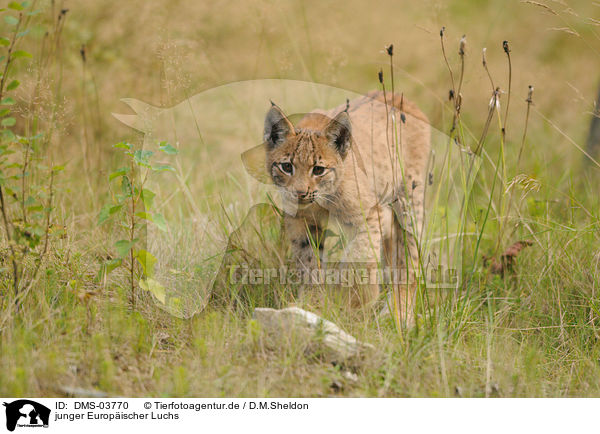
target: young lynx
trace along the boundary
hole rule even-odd
[[[355,234],[344,250],[344,262],[366,264],[368,274],[382,264],[397,270],[403,270],[404,279],[395,285],[397,303],[396,308],[405,321],[412,321],[415,286],[413,276],[418,264],[418,232],[424,217],[424,188],[430,149],[430,128],[426,117],[417,107],[396,94],[374,91],[328,112],[315,111],[306,115],[294,127],[280,108],[273,104],[265,119],[266,167],[275,185],[279,187],[283,201],[295,209],[295,215],[285,215],[285,230],[291,244],[293,256],[298,267],[304,270],[314,270],[322,265],[314,250],[322,253],[324,233],[329,218],[333,218],[352,229]],[[379,292],[379,285],[371,282],[350,294],[353,305],[365,305],[375,300]]]

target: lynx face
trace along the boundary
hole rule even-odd
[[[267,146],[266,167],[273,181],[281,190],[284,200],[306,206],[314,202],[325,205],[334,201],[338,185],[343,176],[344,167],[343,163],[351,143],[351,131],[350,120],[346,112],[342,112],[333,119],[317,114],[309,114],[295,128],[278,107],[273,106],[265,119],[264,139]]]

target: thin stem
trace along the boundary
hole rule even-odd
[[[531,105],[533,104],[533,91],[534,89],[532,85],[529,85],[528,96],[526,100],[527,104],[525,123],[522,139],[516,166],[518,172],[520,164],[522,154],[525,144],[527,133],[530,114]]]
[[[526,99],[527,105],[524,129],[517,161],[515,175],[518,175],[522,153],[525,145],[530,113],[531,106],[533,102],[532,95],[533,97],[533,86],[529,85],[528,98]],[[506,225],[502,219],[501,224],[499,232],[498,243],[494,252],[494,257],[497,255],[500,243],[503,237]],[[507,208],[505,216],[508,220],[512,205],[514,192],[514,188],[510,188]]]
[[[441,27],[443,28],[440,31],[440,36],[441,48],[445,63],[449,73],[452,85],[452,90],[454,94],[455,96],[456,94],[455,89],[456,91],[453,72],[448,60],[445,49],[444,40],[445,27]]]
[[[486,54],[486,48],[484,48],[482,52],[482,63],[485,70],[490,81],[490,82],[492,89],[493,90],[497,89],[496,88],[490,72],[487,65]]]
[[[22,185],[21,186],[22,190],[21,199],[21,207],[23,223],[26,224],[27,222],[27,214],[25,205],[26,185],[26,174],[29,162],[29,158],[30,144],[31,143],[27,142],[21,174],[21,181]]]
[[[507,56],[508,64],[508,87],[507,100],[505,114],[503,123],[502,128],[502,136],[504,140],[506,133],[506,128],[508,117],[510,101],[512,80],[512,68],[510,52],[510,48],[507,41],[503,41],[503,48]]]
[[[460,115],[462,103],[462,93],[461,93],[464,76],[465,64],[465,58],[466,37],[464,34],[459,43],[459,54],[461,62],[461,67],[460,71],[459,82],[457,90],[454,96],[455,107],[453,120],[452,127],[451,131],[454,131],[460,121]],[[464,139],[460,133],[460,128],[457,134],[457,138],[461,145],[464,145]]]
[[[459,54],[461,61],[461,70],[459,78],[459,84],[457,90],[457,96],[459,96],[461,92],[464,76],[464,72],[465,64],[464,59],[465,55],[466,39],[466,35],[463,35],[460,41],[459,42]]]
[[[135,267],[134,258],[134,251],[131,243],[133,243],[135,232],[135,204],[136,200],[134,194],[134,185],[135,175],[134,171],[135,169],[134,164],[132,159],[131,166],[131,174],[132,180],[130,183],[131,205],[130,226],[130,283],[131,287],[130,288],[131,292],[130,293],[131,300],[132,310],[135,310],[136,301],[135,298],[134,267]]]
[[[387,52],[389,56],[390,62],[391,87],[391,93],[392,91],[391,100],[391,107],[392,111],[395,111],[394,96],[395,96],[394,91],[395,93],[394,78],[393,57],[393,44],[392,44],[388,47],[387,48]]]
[[[480,154],[483,143],[487,135],[493,116],[497,103],[499,96],[500,89],[496,88],[493,93],[489,108],[488,115],[486,122],[477,146],[474,152],[477,156]]]

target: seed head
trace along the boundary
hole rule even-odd
[[[440,31],[440,37],[443,38],[445,31],[445,26],[443,26]]]
[[[459,42],[459,54],[460,56],[464,56],[465,55],[466,45],[466,35],[463,35]]]
[[[526,100],[526,102],[530,104],[533,102],[532,98],[534,89],[533,85],[529,85],[528,90],[528,96]]]
[[[380,71],[378,73],[378,79],[381,84],[383,84],[383,72],[380,68]]]
[[[393,44],[391,44],[387,47],[386,48],[387,53],[389,56],[393,56]]]
[[[497,87],[494,91],[491,99],[489,103],[489,106],[498,109],[500,108],[500,99],[499,101],[501,91],[500,87]]]
[[[503,41],[503,48],[505,53],[508,54],[510,53],[510,49],[508,41],[504,40],[506,41]]]

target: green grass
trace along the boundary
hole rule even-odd
[[[217,13],[206,5],[165,2],[134,2],[70,3],[59,47],[41,67],[43,34],[57,23],[48,2],[35,3],[42,13],[32,18],[30,35],[20,44],[33,53],[32,63],[17,64],[13,73],[22,83],[16,94],[17,133],[23,135],[29,114],[37,113],[39,131],[53,131],[46,146],[39,149],[39,159],[67,166],[57,179],[52,223],[66,227],[65,235],[54,237],[31,290],[17,312],[13,308],[9,248],[3,240],[0,282],[0,396],[63,396],[65,386],[100,390],[110,395],[145,396],[403,396],[524,397],[600,396],[600,241],[597,167],[583,164],[583,156],[572,143],[584,143],[598,78],[594,73],[600,49],[596,20],[600,10],[587,1],[568,1],[576,16],[554,1],[556,16],[535,5],[515,1],[461,2],[385,2],[377,7],[351,1],[334,13],[322,4],[285,3],[277,6],[258,0],[241,7],[228,6]],[[416,327],[398,332],[392,321],[346,311],[333,303],[311,307],[375,349],[349,367],[359,378],[354,382],[344,376],[344,369],[307,350],[308,343],[292,336],[275,346],[250,316],[251,306],[284,305],[290,288],[260,285],[236,300],[235,289],[218,281],[216,291],[225,299],[205,307],[202,288],[190,303],[201,312],[185,320],[169,314],[146,292],[140,291],[135,313],[130,310],[128,271],[118,268],[105,279],[96,279],[102,263],[115,254],[113,243],[119,238],[116,225],[96,226],[97,214],[108,195],[107,174],[124,164],[121,154],[110,147],[125,138],[140,146],[144,138],[114,120],[109,113],[126,111],[119,98],[132,97],[168,108],[199,92],[230,81],[270,77],[309,80],[361,92],[378,87],[376,72],[387,65],[384,44],[395,43],[396,87],[421,106],[437,129],[448,134],[454,111],[447,97],[451,84],[440,52],[438,31],[446,25],[446,49],[456,78],[459,70],[458,41],[464,32],[468,38],[459,135],[467,145],[475,146],[485,125],[492,89],[481,63],[481,49],[487,46],[487,62],[496,85],[508,89],[507,64],[501,41],[510,40],[513,65],[511,104],[505,142],[499,130],[508,94],[500,95],[501,109],[492,119],[480,170],[468,205],[465,232],[479,235],[465,239],[463,287],[458,291],[428,291]],[[227,236],[244,217],[244,206],[261,193],[244,177],[228,177],[222,172],[230,160],[256,143],[255,114],[242,127],[226,124],[221,153],[208,146],[195,163],[179,168],[202,214],[214,206],[213,196],[221,186],[235,222],[221,224]],[[501,276],[489,272],[482,255],[498,257],[507,246],[523,238],[534,242],[518,256],[514,271]],[[193,290],[199,250],[196,227],[174,233],[185,257],[186,288]],[[262,243],[278,239],[277,219],[252,236],[244,235],[241,242],[257,256]],[[189,222],[194,207],[180,198],[166,211],[172,221]],[[506,194],[509,183],[520,173],[536,180],[537,189],[516,185]],[[528,84],[535,85],[534,104],[526,122]],[[83,70],[79,50],[82,43],[87,46],[87,62]],[[528,130],[520,162],[521,137],[527,121]],[[176,182],[162,191],[184,191]],[[33,260],[20,265],[31,271]],[[38,184],[47,185],[40,171]]]

